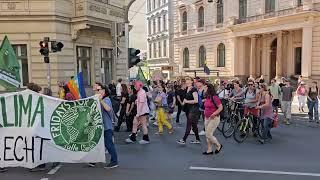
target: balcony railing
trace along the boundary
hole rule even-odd
[[[292,8],[276,11],[269,12],[267,13],[254,16],[252,16],[245,18],[240,19],[236,19],[235,24],[240,24],[252,22],[258,21],[275,17],[279,17],[284,16],[295,14],[295,13],[303,11],[303,7],[301,6],[293,8]]]

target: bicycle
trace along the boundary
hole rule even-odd
[[[231,110],[227,99],[221,99],[222,105],[223,103],[224,113],[224,117],[221,116],[220,121],[220,122],[217,128],[218,130],[218,131],[222,132],[223,124],[225,120],[229,118],[229,114],[231,114]]]
[[[262,131],[263,129],[262,125],[260,118],[257,118],[257,121],[255,126],[254,123],[254,115],[250,112],[246,115],[239,121],[237,123],[234,134],[233,135],[235,141],[239,143],[243,143],[247,138],[250,133],[250,129],[254,135],[255,136],[259,136],[261,139],[262,135]]]
[[[230,138],[234,133],[237,122],[242,118],[242,115],[241,110],[243,110],[242,106],[243,104],[243,102],[238,102],[233,100],[228,103],[234,103],[232,104],[234,105],[229,105],[231,110],[231,115],[225,120],[224,120],[222,128],[222,133],[225,138]],[[233,109],[232,107],[233,106]]]

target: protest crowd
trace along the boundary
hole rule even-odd
[[[126,83],[119,79],[116,84],[114,81],[107,86],[97,81],[93,87],[94,94],[98,96],[100,101],[101,107],[104,130],[105,148],[111,157],[110,163],[105,166],[107,168],[115,168],[119,166],[118,157],[115,145],[113,142],[113,136],[122,131],[131,133],[129,137],[123,140],[128,144],[137,143],[144,145],[151,143],[149,127],[153,125],[158,127],[156,134],[160,136],[169,135],[175,133],[174,127],[182,125],[182,116],[186,116],[185,128],[185,132],[181,139],[177,139],[177,143],[183,146],[187,144],[189,135],[193,134],[195,138],[188,143],[194,144],[201,144],[200,136],[206,136],[207,149],[202,152],[203,155],[217,155],[223,150],[223,146],[213,134],[218,129],[225,137],[229,137],[233,136],[237,142],[243,142],[251,131],[257,139],[257,143],[265,144],[272,141],[272,128],[277,127],[279,122],[278,117],[279,107],[284,116],[281,122],[289,126],[292,120],[291,113],[293,97],[297,94],[299,103],[299,111],[304,112],[307,103],[309,122],[319,123],[318,106],[318,102],[319,90],[316,82],[312,82],[308,87],[300,76],[297,89],[292,86],[290,80],[283,78],[278,82],[273,78],[270,84],[266,83],[263,77],[257,79],[249,78],[246,83],[241,83],[238,79],[228,80],[222,80],[218,79],[214,82],[199,78],[184,77],[180,78],[175,81],[169,81],[165,82],[160,80],[147,82],[133,81]],[[70,101],[78,100],[67,85],[63,83],[59,83],[59,98]],[[28,89],[48,96],[52,96],[52,91],[48,88],[41,88],[38,84],[30,83]],[[37,171],[46,169],[44,164],[30,170]],[[204,129],[199,129],[200,123],[204,123]],[[90,162],[89,166],[94,167],[96,164]],[[7,170],[4,168],[0,168],[2,172]]]

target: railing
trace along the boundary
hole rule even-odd
[[[249,23],[250,22],[258,21],[270,18],[284,16],[291,15],[301,11],[303,11],[303,7],[301,6],[293,8],[292,8],[276,11],[269,12],[267,13],[254,16],[252,16],[245,18],[241,19],[237,19],[235,22],[235,26],[237,24]]]

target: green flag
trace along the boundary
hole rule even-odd
[[[145,85],[147,83],[147,79],[146,79],[142,70],[141,67],[139,67],[138,72],[137,78],[135,78],[139,81],[143,82]]]
[[[10,43],[10,42],[7,37],[6,35],[0,47],[0,85],[9,90],[14,89],[19,86],[21,81],[20,76],[20,66],[13,48]]]

